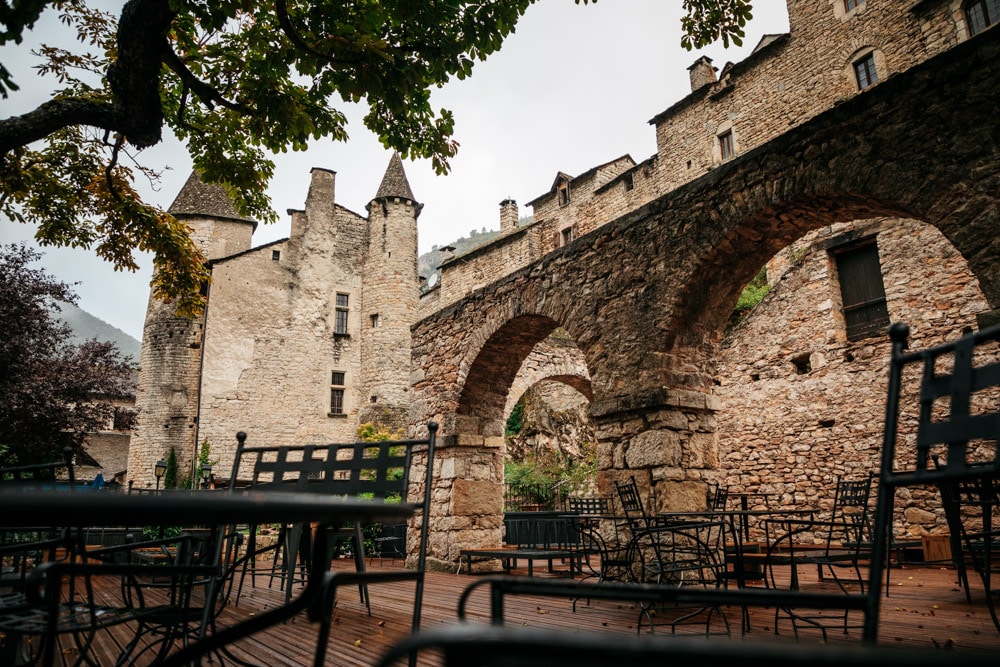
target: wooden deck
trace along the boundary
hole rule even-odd
[[[991,619],[983,597],[981,581],[973,575],[973,602],[968,604],[951,568],[909,567],[892,570],[890,596],[883,600],[879,640],[881,644],[963,652],[996,652],[1000,658],[1000,636]],[[371,587],[372,616],[368,617],[355,588],[343,588],[339,594],[326,665],[370,667],[389,646],[409,633],[413,583]],[[506,606],[508,624],[563,629],[569,632],[635,634],[639,611],[635,605],[600,601],[578,603],[575,613],[569,600],[510,598]],[[256,665],[297,667],[311,664],[317,629],[303,615],[288,623],[242,641],[232,648],[234,655]],[[424,600],[423,628],[456,622],[457,601],[462,591],[477,575],[433,572],[427,574]],[[733,627],[732,638],[714,637],[710,641],[794,641],[787,619],[781,622],[776,636],[774,611],[766,609],[751,610],[751,631],[742,638],[739,629],[740,609],[727,609],[726,615]],[[276,584],[268,589],[265,580],[258,580],[257,588],[244,592],[238,606],[230,605],[223,616],[226,623],[245,619],[282,603],[285,595]],[[124,626],[99,634],[95,654],[106,664],[112,664],[119,644],[128,631]],[[469,598],[473,622],[488,623],[488,600],[481,590]],[[830,642],[859,642],[861,631],[834,631],[830,633]],[[802,633],[799,642],[820,642],[818,633]],[[704,627],[684,626],[678,633],[704,633]],[[351,561],[335,561],[333,569],[354,567]],[[433,656],[423,656],[420,663],[429,667],[436,663]],[[70,648],[64,653],[68,663],[76,656]],[[379,568],[377,560],[370,567]],[[656,632],[670,632],[669,627]]]

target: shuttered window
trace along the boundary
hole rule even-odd
[[[869,337],[884,335],[889,324],[889,319],[877,245],[873,240],[864,244],[835,252],[835,256],[842,300],[842,306],[848,340],[854,341]]]

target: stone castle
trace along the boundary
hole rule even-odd
[[[439,281],[421,294],[416,268],[416,219],[420,209],[395,156],[364,217],[335,205],[333,172],[314,170],[305,210],[293,212],[290,239],[251,248],[253,222],[238,217],[227,200],[192,177],[170,209],[188,222],[211,264],[213,277],[205,317],[193,322],[172,317],[167,306],[151,301],[144,335],[137,403],[139,415],[129,457],[129,478],[151,487],[153,463],[171,446],[187,466],[206,440],[223,476],[239,429],[276,443],[352,439],[357,425],[369,421],[410,427],[446,410],[427,396],[448,394],[426,382],[438,360],[410,339],[413,331],[436,331],[444,347],[452,332],[440,328],[441,315],[505,277],[530,268],[545,258],[571,263],[580,241],[614,222],[623,225],[666,195],[683,196],[692,184],[735,161],[753,161],[767,143],[988,30],[996,23],[995,4],[983,1],[787,0],[790,33],[765,37],[747,59],[718,68],[702,57],[690,67],[691,93],[652,118],[658,152],[640,162],[623,155],[576,176],[559,172],[546,192],[532,200],[533,222],[520,226],[516,201],[500,203],[500,238],[459,257],[443,257]],[[714,347],[712,384],[707,417],[702,415],[683,463],[664,464],[663,441],[629,434],[630,446],[620,450],[613,440],[626,437],[604,424],[602,469],[647,471],[641,482],[665,507],[682,507],[697,482],[722,481],[739,489],[771,492],[785,503],[800,500],[808,485],[831,485],[837,475],[870,470],[877,452],[882,393],[842,391],[860,377],[877,387],[887,356],[883,330],[890,320],[915,324],[916,342],[928,345],[997,320],[997,312],[963,257],[936,228],[876,205],[852,200],[849,209],[866,213],[844,220],[836,200],[821,206],[830,224],[818,230],[801,223],[795,210],[774,212],[769,233],[731,238],[727,244],[767,251],[771,294],[721,340],[710,331],[702,337]],[[546,339],[528,353],[505,393],[505,415],[525,386],[554,377],[593,399],[592,363],[580,347]],[[610,271],[629,272],[629,257],[606,256],[604,269],[583,280],[580,290],[598,289]],[[906,516],[906,531],[931,532],[943,525],[941,516]],[[733,308],[729,293],[685,295],[704,302],[705,309]],[[689,235],[707,234],[715,218],[729,214],[721,206],[683,232]],[[721,274],[753,276],[759,265],[710,267]],[[445,436],[472,421],[462,416],[442,420]],[[804,164],[822,152],[819,146],[788,157]],[[472,545],[496,539],[481,532],[454,541]],[[451,514],[462,515],[455,484]],[[493,438],[491,428],[478,426],[485,442]],[[635,290],[643,290],[643,275],[636,273]],[[763,184],[771,196],[783,184]],[[608,414],[605,400],[593,412]]]
[[[193,173],[169,209],[172,214],[187,222],[212,268],[206,312],[199,321],[173,317],[169,305],[150,300],[144,331],[137,396],[138,417],[129,456],[129,478],[142,487],[150,487],[154,463],[174,448],[182,479],[207,441],[213,460],[232,460],[235,433],[241,430],[274,444],[313,441],[354,441],[358,424],[372,422],[399,429],[408,423],[410,370],[409,330],[417,315],[419,288],[417,272],[417,220],[422,206],[414,200],[399,157],[394,155],[364,217],[335,203],[335,172],[314,169],[304,211],[292,211],[291,237],[259,247],[250,246],[255,222],[239,217],[221,189],[204,185]]]

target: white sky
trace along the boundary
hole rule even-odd
[[[708,55],[717,67],[744,59],[764,34],[788,32],[787,12],[783,0],[757,0],[743,47],[724,50],[720,44],[692,53],[680,48],[680,2],[676,0],[604,0],[584,7],[569,0],[542,0],[530,7],[499,53],[475,66],[471,78],[451,83],[433,93],[432,104],[454,111],[459,152],[448,176],[436,176],[428,160],[403,162],[415,198],[425,206],[419,220],[419,253],[450,243],[474,230],[499,229],[499,202],[510,196],[519,203],[522,217],[532,212],[525,204],[547,191],[559,170],[574,175],[627,153],[640,162],[656,152],[654,129],[647,121],[691,92],[687,67],[702,55]],[[377,190],[391,155],[361,123],[362,113],[349,109],[349,142],[316,141],[307,152],[279,154],[269,196],[281,222],[257,228],[254,246],[289,236],[287,209],[302,209],[313,166],[337,171],[336,202],[360,214]],[[41,267],[63,281],[74,284],[83,309],[141,340],[152,264],[149,256],[140,256],[141,269],[136,273],[117,272],[86,249],[42,248]],[[3,117],[25,112],[46,97],[46,83],[29,69],[37,63],[26,44],[0,48],[0,60],[11,70],[23,90],[0,102]],[[143,153],[147,165],[166,170],[159,191],[140,188],[147,200],[167,209],[191,171],[191,163],[182,146],[173,138]],[[35,229],[0,219],[0,243],[32,239]],[[55,15],[50,9],[34,32],[52,44],[58,41]]]

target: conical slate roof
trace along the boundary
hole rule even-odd
[[[400,156],[397,152],[394,152],[391,158],[385,174],[374,199],[379,199],[395,197],[408,199],[415,202],[415,199],[407,179]]]
[[[167,211],[174,215],[190,214],[250,221],[252,220],[239,214],[223,188],[216,184],[206,184],[202,182],[197,172],[193,170],[187,181],[178,194]]]

